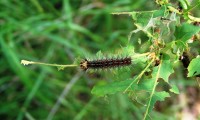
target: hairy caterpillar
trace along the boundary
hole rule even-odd
[[[126,57],[124,58],[115,58],[105,59],[107,58],[103,59],[93,60],[88,60],[86,59],[81,62],[80,63],[80,68],[86,71],[86,70],[91,69],[97,69],[112,68],[126,66],[131,65],[131,57]]]

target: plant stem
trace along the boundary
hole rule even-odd
[[[32,64],[37,64],[49,66],[62,67],[77,67],[78,65],[73,64],[69,65],[65,65],[55,64],[44,63],[40,62],[36,62],[24,60],[21,60],[21,64],[27,65]]]
[[[142,57],[150,54],[150,52],[145,53],[132,56],[130,57],[135,58]]]
[[[160,66],[159,64],[157,75],[156,73],[156,78],[155,79],[157,80],[155,80],[153,88],[150,96],[150,100],[149,100],[147,108],[144,116],[143,120],[145,120],[149,112],[149,108],[154,94],[155,90],[157,84],[156,84],[158,80],[160,72],[162,62],[161,60]]]

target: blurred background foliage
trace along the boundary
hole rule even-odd
[[[108,96],[101,98],[95,96],[91,94],[92,87],[97,84],[103,84],[108,81],[112,81],[112,75],[109,76],[100,72],[92,74],[84,74],[75,68],[68,68],[60,72],[56,68],[52,67],[33,65],[25,67],[19,63],[21,59],[44,62],[62,64],[71,64],[78,59],[84,58],[88,56],[94,56],[99,50],[103,53],[112,53],[131,43],[136,48],[136,52],[144,52],[146,49],[139,49],[140,47],[138,40],[140,37],[142,44],[149,38],[141,32],[133,35],[130,42],[128,43],[128,38],[129,32],[135,29],[132,18],[126,15],[111,15],[112,12],[130,11],[137,10],[153,10],[159,8],[154,1],[144,0],[55,0],[1,0],[0,3],[0,66],[0,118],[3,119],[59,119],[137,119],[141,119],[144,111],[140,111],[135,103],[134,98],[124,94],[120,94]],[[173,114],[169,111],[179,112],[179,108],[173,109],[173,103],[177,103],[178,100],[168,100],[165,104],[158,103],[156,111],[152,113],[152,117],[157,116],[168,119],[169,115]],[[194,80],[185,83],[183,79],[181,82],[191,86],[197,84]],[[59,104],[57,102],[60,97],[61,93],[65,93],[64,97]]]

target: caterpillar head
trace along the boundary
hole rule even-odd
[[[88,68],[88,61],[89,60],[85,59],[84,60],[80,62],[80,68],[84,70],[85,72]]]

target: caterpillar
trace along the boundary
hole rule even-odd
[[[84,59],[84,60],[80,62],[80,68],[85,71],[89,69],[97,69],[112,68],[126,66],[132,65],[131,64],[131,57],[127,57],[123,58],[112,58],[108,59],[104,58],[106,59],[91,60]]]

